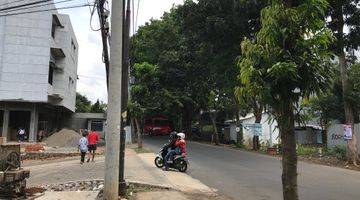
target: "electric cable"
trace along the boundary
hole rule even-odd
[[[93,6],[91,6],[93,7],[89,6],[90,16],[90,27],[92,31],[98,31],[102,29],[100,28],[96,28],[98,29],[93,28],[92,21],[93,21],[93,17],[95,10],[95,9],[98,5],[98,0],[95,0]],[[89,0],[86,1],[90,4]]]
[[[86,75],[78,74],[77,76],[85,78],[91,78],[102,79],[102,80],[106,78],[107,77],[92,75]]]
[[[26,10],[28,9],[41,7],[49,5],[54,5],[63,3],[68,2],[75,1],[77,0],[63,0],[61,1],[55,2],[45,3],[47,4],[36,5],[23,7],[10,10],[2,11],[0,11],[0,13],[7,13],[20,10]]]
[[[43,12],[51,11],[56,10],[60,10],[76,8],[85,7],[89,6],[89,4],[79,4],[81,5],[77,5],[62,7],[50,9],[38,10],[23,12],[12,13],[4,14],[0,14],[0,17],[12,16],[17,15],[27,14]],[[90,5],[92,6],[91,3]]]
[[[28,1],[26,0],[15,0],[17,1],[7,2],[9,3],[0,4],[0,7],[4,7],[3,6],[15,3],[24,1]]]
[[[135,32],[137,27],[138,23],[137,25],[138,21],[139,10],[140,4],[140,0],[138,0],[137,10],[136,15],[136,16],[135,20],[136,18],[135,23]]]
[[[28,6],[35,5],[51,1],[53,0],[40,0],[42,1],[37,1],[29,3],[27,3],[19,5],[8,7],[0,9],[0,11],[8,10],[12,10],[12,9],[24,7]]]
[[[135,9],[135,1],[133,0],[132,3],[132,12],[133,10],[132,15],[132,33],[135,34],[135,11],[134,13]]]

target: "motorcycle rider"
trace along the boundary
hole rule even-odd
[[[179,155],[186,156],[186,149],[185,134],[183,133],[178,133],[177,136],[178,137],[176,141],[175,142],[175,149],[171,149],[167,154],[165,157],[165,163],[164,161],[165,166],[165,170],[168,170],[169,164],[173,162],[173,159],[175,155]]]

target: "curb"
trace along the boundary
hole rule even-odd
[[[147,183],[138,181],[126,181],[127,184],[131,184],[137,186],[147,187],[157,189],[168,190],[172,190],[177,191],[176,189],[171,186],[162,185],[152,184]]]

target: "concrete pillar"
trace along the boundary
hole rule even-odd
[[[4,111],[3,121],[2,132],[2,137],[8,137],[8,132],[9,120],[9,110],[7,104],[5,104]],[[6,139],[9,140],[8,138]]]
[[[36,142],[37,137],[38,123],[38,114],[36,106],[36,104],[33,104],[33,106],[31,110],[30,124],[29,137],[29,142]]]
[[[87,130],[90,131],[91,131],[91,126],[92,120],[87,120]]]

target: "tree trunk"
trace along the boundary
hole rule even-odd
[[[137,118],[135,118],[135,122],[137,134],[137,141],[139,150],[141,148],[143,148],[142,138],[141,133],[140,126],[139,122]]]
[[[284,112],[283,112],[281,117],[282,119],[280,124],[279,122],[279,127],[280,131],[282,148],[282,167],[283,169],[282,174],[283,196],[283,200],[298,200],[297,179],[297,163],[296,142],[295,138],[294,119],[294,115],[293,110],[291,104],[288,104],[287,108],[284,108]]]
[[[347,125],[351,125],[353,134],[352,139],[347,142],[348,148],[348,159],[353,162],[354,165],[357,166],[358,153],[357,150],[357,142],[356,133],[354,130],[354,112],[352,107],[345,96],[348,94],[349,86],[347,63],[346,57],[344,49],[345,45],[344,44],[344,35],[343,30],[344,26],[343,5],[341,4],[336,4],[334,8],[334,12],[332,16],[331,16],[333,21],[337,21],[337,33],[335,34],[337,38],[337,44],[336,53],[339,58],[339,66],[342,84],[343,97],[344,105],[345,119]]]
[[[214,131],[213,136],[213,142],[217,145],[219,145],[219,137],[217,128],[216,123],[216,113],[211,113],[213,114],[209,114],[211,115],[211,119]]]
[[[259,123],[260,125],[262,118],[262,114],[263,108],[256,100],[255,98],[253,101],[253,111],[254,109],[253,113],[255,117],[255,123]],[[260,148],[259,136],[258,135],[254,135],[253,138],[253,150],[258,151]]]
[[[281,137],[282,151],[282,175],[283,197],[284,200],[298,200],[297,173],[297,154],[296,150],[295,127],[294,113],[293,106],[293,102],[287,101],[287,97],[283,97],[281,104],[284,104],[280,107],[282,108],[280,115],[278,118],[279,128]],[[282,0],[286,8],[290,8],[297,7],[301,1],[298,0]],[[285,49],[290,51],[294,49],[294,38],[289,37],[285,43]]]
[[[135,127],[135,123],[133,118],[132,117],[130,121],[131,131],[131,139],[132,143],[137,143],[136,133],[135,130],[136,132]]]
[[[357,149],[357,140],[356,133],[354,129],[354,114],[353,109],[346,99],[346,95],[348,92],[348,78],[347,71],[346,58],[344,53],[342,53],[339,57],[339,64],[342,82],[343,97],[344,105],[345,117],[346,123],[347,125],[351,125],[352,129],[352,139],[347,141],[348,151],[348,158],[356,167],[357,165],[357,160],[358,156]]]
[[[193,114],[192,116],[193,110],[192,112],[191,108],[188,107],[184,109],[182,116],[182,130],[179,131],[185,132],[190,135],[191,135],[191,129]]]

